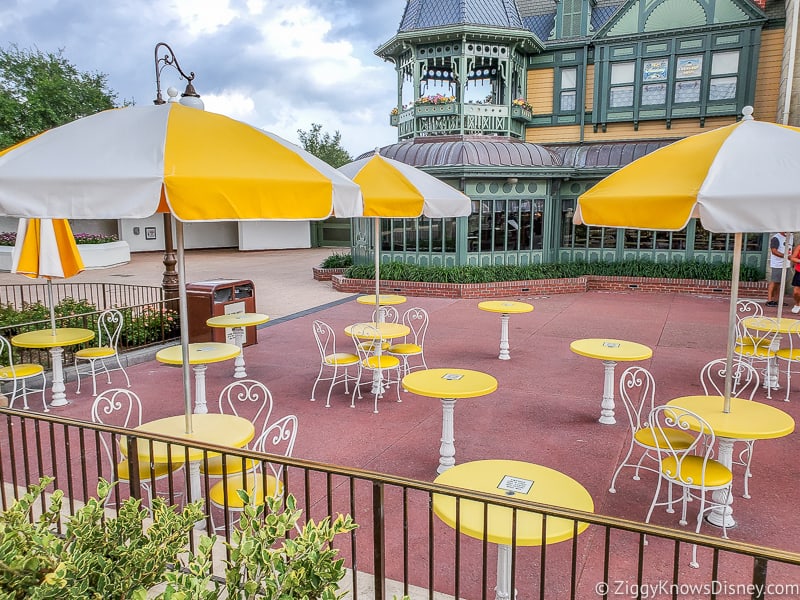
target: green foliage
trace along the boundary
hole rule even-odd
[[[152,306],[148,305],[122,310],[124,323],[120,336],[121,343],[130,347],[144,345],[173,337],[179,329],[178,312],[161,306]]]
[[[332,136],[328,133],[322,133],[322,125],[314,123],[311,124],[311,131],[297,130],[298,135],[302,148],[335,168],[340,167],[345,164],[352,161],[352,159],[348,152],[341,146],[341,133],[337,130]]]
[[[73,236],[77,244],[84,245],[90,245],[101,244],[119,241],[117,236],[113,234],[74,233]],[[0,232],[0,246],[14,246],[16,242],[16,232]]]
[[[8,325],[23,324],[48,320],[50,315],[49,308],[41,302],[25,303],[20,311],[11,304],[0,304],[0,321],[4,326]],[[84,299],[77,300],[67,296],[54,307],[55,317],[70,317],[74,316],[77,318],[59,321],[58,325],[62,327],[87,327],[86,317],[78,316],[97,311],[97,307],[92,303]],[[93,322],[89,322],[89,327],[93,326]]]
[[[47,130],[115,106],[116,94],[107,87],[107,74],[81,72],[62,55],[62,51],[47,53],[37,50],[21,50],[13,44],[0,52],[0,150]]]
[[[238,490],[245,505],[239,528],[233,531],[230,544],[225,543],[230,552],[230,559],[226,563],[224,584],[212,582],[210,572],[212,542],[205,537],[183,571],[168,573],[168,586],[158,600],[210,600],[218,598],[223,585],[229,599],[247,600],[284,598],[334,600],[343,596],[345,592],[338,592],[338,583],[345,574],[342,559],[336,559],[338,551],[330,547],[335,535],[352,531],[357,527],[350,516],[339,515],[332,522],[328,516],[318,523],[311,520],[301,527],[297,526],[302,511],[297,510],[295,497],[287,496],[284,510],[280,498],[266,498],[266,505],[254,506],[245,492]]]
[[[460,266],[452,267],[422,266],[396,262],[381,264],[379,277],[384,280],[462,284],[578,277],[585,275],[621,276],[727,281],[731,279],[732,263],[711,263],[696,260],[661,263],[640,259],[616,262],[577,262],[554,264],[536,264],[520,266],[495,265],[489,266]],[[375,279],[374,264],[350,266],[345,273],[345,277],[359,279]],[[743,265],[740,272],[740,281],[763,281],[763,272],[755,267]]]
[[[40,518],[30,521],[33,506],[54,479],[44,478],[0,516],[0,600],[88,599],[105,600],[214,600],[223,597],[233,600],[281,599],[336,600],[346,593],[338,591],[338,582],[346,575],[342,560],[331,546],[335,535],[352,531],[357,527],[349,515],[298,525],[301,514],[292,495],[286,496],[285,508],[279,498],[268,498],[265,505],[254,506],[244,491],[238,491],[246,505],[239,528],[233,531],[228,548],[231,557],[225,564],[225,582],[212,579],[212,554],[214,539],[203,535],[194,554],[190,552],[183,565],[181,558],[194,525],[202,516],[202,500],[192,503],[179,512],[157,497],[153,499],[152,524],[144,528],[148,512],[142,508],[140,500],[130,498],[121,505],[116,517],[105,517],[104,504],[113,487],[103,479],[99,481],[96,498],[92,498],[67,521],[65,535],[56,534],[64,492],[54,491]],[[147,590],[166,582],[165,590],[157,595]]]
[[[323,268],[347,268],[353,265],[353,259],[351,253],[334,253],[324,259],[320,266]]]
[[[63,537],[55,533],[63,498],[61,490],[54,491],[42,516],[34,522],[29,521],[30,508],[51,482],[53,478],[43,478],[38,485],[33,485],[21,499],[0,515],[0,599],[91,599],[120,600],[132,598],[144,599],[149,588],[164,580],[164,574],[178,559],[197,520],[202,519],[202,503],[198,501],[177,512],[158,497],[154,498],[152,506],[152,524],[145,530],[143,523],[149,513],[140,506],[142,501],[130,498],[121,505],[116,517],[105,516],[104,504],[113,486],[101,479],[97,488],[97,498],[92,498],[71,517],[67,517],[66,530]]]

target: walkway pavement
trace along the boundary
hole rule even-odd
[[[633,481],[630,472],[619,477],[616,495],[608,492],[611,476],[627,448],[627,422],[622,405],[617,403],[617,425],[599,425],[603,363],[571,353],[569,345],[574,339],[592,337],[622,338],[651,346],[653,358],[637,363],[648,368],[655,376],[659,404],[678,396],[702,393],[698,376],[702,365],[725,354],[728,299],[693,295],[590,292],[579,294],[514,298],[534,304],[534,312],[510,317],[510,361],[498,361],[500,322],[498,314],[479,311],[477,301],[410,297],[407,306],[422,306],[431,314],[425,353],[429,367],[460,367],[488,372],[499,380],[497,392],[482,398],[459,400],[455,410],[456,462],[490,458],[526,460],[561,470],[584,484],[594,499],[596,512],[643,521],[654,489],[652,476]],[[353,408],[340,386],[333,391],[330,408],[325,408],[326,387],[318,391],[316,403],[308,400],[320,363],[312,331],[313,319],[322,319],[331,324],[343,349],[351,346],[343,331],[346,324],[369,319],[370,308],[354,302],[356,297],[331,290],[329,282],[314,282],[311,271],[331,250],[310,250],[246,253],[219,251],[189,252],[188,281],[218,277],[254,279],[258,310],[278,317],[259,330],[258,343],[245,348],[248,376],[266,383],[274,395],[277,414],[297,413],[300,425],[294,457],[432,481],[438,464],[442,414],[440,402],[405,392],[397,404],[393,392],[381,401],[379,414],[372,413],[372,397],[367,394]],[[797,432],[780,439],[758,441],[753,459],[750,500],[743,499],[740,480],[735,490],[736,527],[728,532],[732,539],[800,552],[800,523],[795,515],[800,476]],[[135,390],[145,402],[147,420],[182,413],[183,405],[179,370],[148,360],[127,369]],[[160,283],[159,255],[136,255],[132,264],[112,270],[79,275],[87,281],[116,277],[132,282]],[[210,364],[205,378],[210,400],[231,380],[232,363]],[[66,383],[71,405],[53,411],[72,418],[89,419],[90,395],[75,396],[75,382]],[[793,382],[792,402],[783,402],[783,388],[768,401],[761,389],[755,397],[800,419],[800,379]],[[678,517],[657,509],[653,522],[677,528]],[[710,526],[704,526],[704,533],[718,533]],[[122,384],[116,372],[113,385]],[[620,362],[617,375],[628,365]],[[604,535],[590,530],[586,536]]]

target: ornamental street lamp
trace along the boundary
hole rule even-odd
[[[161,88],[161,73],[168,66],[173,66],[188,83],[179,101],[183,105],[204,110],[204,104],[192,83],[196,74],[192,71],[187,75],[181,68],[173,51],[169,45],[160,41],[155,47],[154,52],[156,84],[157,95],[153,102],[158,106],[167,103],[163,98]],[[163,221],[165,241],[165,253],[163,261],[165,268],[162,281],[162,289],[166,300],[176,300],[179,296],[179,281],[178,274],[175,268],[177,261],[172,234],[172,219],[170,213],[166,212],[163,216]],[[175,101],[178,91],[171,87],[166,91],[171,101]],[[159,56],[159,50],[163,47],[165,51],[164,56]]]

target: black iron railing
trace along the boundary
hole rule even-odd
[[[543,515],[542,528],[554,519],[568,519],[577,533],[579,523],[590,523],[587,530],[558,544],[528,547],[512,542],[510,555],[512,584],[522,598],[559,599],[632,597],[712,598],[735,597],[798,597],[800,590],[800,554],[741,543],[601,515],[551,507],[372,472],[241,450],[231,451],[198,442],[192,445],[204,449],[204,462],[215,452],[224,452],[225,465],[248,460],[282,466],[283,491],[296,497],[305,519],[319,519],[341,513],[351,513],[359,528],[336,543],[351,572],[343,583],[350,588],[353,598],[384,598],[402,594],[433,599],[435,593],[468,598],[494,597],[497,546],[488,539],[470,539],[439,521],[432,509],[435,494],[454,496],[459,504],[470,500]],[[98,477],[115,478],[115,466],[104,455],[101,437],[106,435],[114,447],[127,444],[131,473],[138,473],[135,445],[167,440],[177,444],[173,457],[177,465],[189,457],[179,439],[6,409],[0,411],[0,475],[2,508],[7,508],[29,484],[46,474],[55,477],[53,487],[64,491],[68,501],[64,504],[69,515],[94,492]],[[163,481],[151,481],[152,488],[172,502],[180,501],[188,471],[182,468]],[[206,475],[201,476],[201,493],[205,499],[206,528],[223,523],[232,528],[227,512],[209,502],[208,491],[216,480]],[[142,497],[135,475],[130,483],[116,486],[112,500],[117,504],[129,496]],[[688,567],[692,544],[698,544],[699,570]],[[364,576],[371,585],[368,591],[364,589]]]
[[[67,298],[84,300],[94,305],[100,310],[124,306],[140,305],[159,302],[163,299],[162,287],[104,283],[64,283],[52,283],[53,301],[57,304]],[[0,285],[0,304],[10,305],[17,310],[21,310],[25,305],[40,303],[48,307],[48,284],[38,283],[25,284]]]

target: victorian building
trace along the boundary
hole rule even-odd
[[[462,190],[473,200],[472,216],[456,219],[382,220],[380,246],[383,260],[436,265],[526,264],[578,260],[617,260],[640,257],[661,261],[694,258],[712,261],[729,260],[733,236],[708,233],[695,220],[679,233],[575,226],[572,219],[578,196],[609,173],[650,152],[683,137],[736,122],[749,104],[758,119],[797,125],[796,92],[792,92],[797,49],[796,2],[728,0],[408,0],[396,34],[376,50],[376,54],[393,65],[397,75],[397,104],[386,117],[397,127],[398,143],[379,149],[382,155],[416,166]],[[372,226],[368,219],[353,220],[353,253],[358,263],[372,260]],[[765,265],[766,246],[764,234],[747,235],[743,262],[758,266]]]

